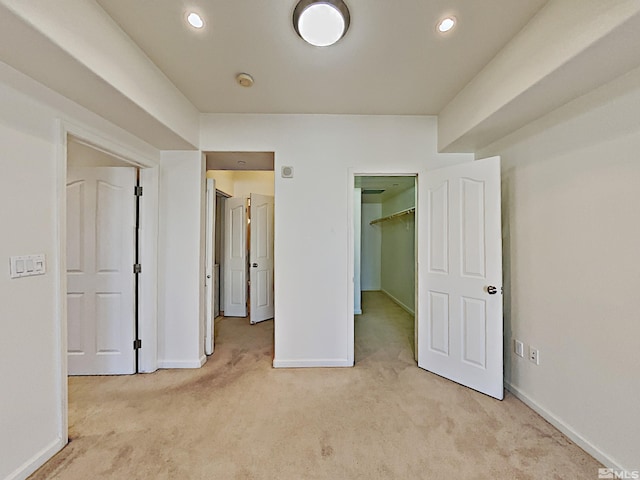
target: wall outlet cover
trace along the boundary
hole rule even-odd
[[[529,347],[529,360],[533,363],[537,365],[539,365],[540,360],[539,355],[539,350],[533,347]]]

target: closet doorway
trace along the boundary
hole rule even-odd
[[[215,335],[215,323],[225,318],[244,319],[253,324],[274,318],[274,267],[273,263],[275,191],[274,180],[274,152],[206,152],[207,182],[215,186],[215,206],[207,211],[207,221],[214,225],[214,231],[207,234],[207,243],[211,242],[210,253],[207,257],[207,271],[212,277],[213,290],[207,291],[207,302],[211,301],[212,305],[205,318],[205,351],[212,354]]]
[[[411,336],[412,357],[417,358],[416,313],[416,203],[416,175],[396,176],[355,176],[354,187],[354,321],[356,325],[355,340],[355,363],[359,362],[358,354],[368,350],[358,331],[364,336],[369,329],[369,325],[358,325],[360,318],[364,321],[374,315],[379,328],[402,330],[402,334]]]

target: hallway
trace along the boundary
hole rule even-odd
[[[169,370],[134,376],[70,378],[70,444],[30,478],[37,479],[361,479],[413,479],[466,478],[487,479],[596,478],[599,464],[509,393],[502,403],[419,369],[413,359],[413,318],[377,291],[363,293],[364,314],[356,318],[355,368],[273,369],[273,321],[250,325],[246,319],[226,318],[216,324],[216,351],[203,368],[196,370]]]

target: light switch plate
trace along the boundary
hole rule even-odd
[[[46,269],[45,254],[35,254],[31,255],[14,256],[10,257],[10,278],[17,278],[36,275],[42,275],[46,273]]]

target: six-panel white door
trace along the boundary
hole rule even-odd
[[[68,374],[73,375],[127,374],[135,373],[135,352],[133,346],[135,331],[134,291],[135,207],[134,187],[136,179],[136,169],[131,167],[70,168],[67,177],[67,320],[68,342]]]
[[[225,302],[225,316],[234,317],[247,317],[247,227],[245,198],[228,198],[225,203],[225,274],[224,288]]]
[[[250,233],[250,322],[254,324],[274,317],[274,197],[251,193],[250,198],[250,210],[251,214]]]
[[[500,158],[495,157],[428,172],[425,179],[425,185],[421,190],[427,197],[427,239],[427,248],[425,281],[420,287],[420,298],[418,322],[418,366],[498,399],[503,399],[503,341],[501,235]]]

